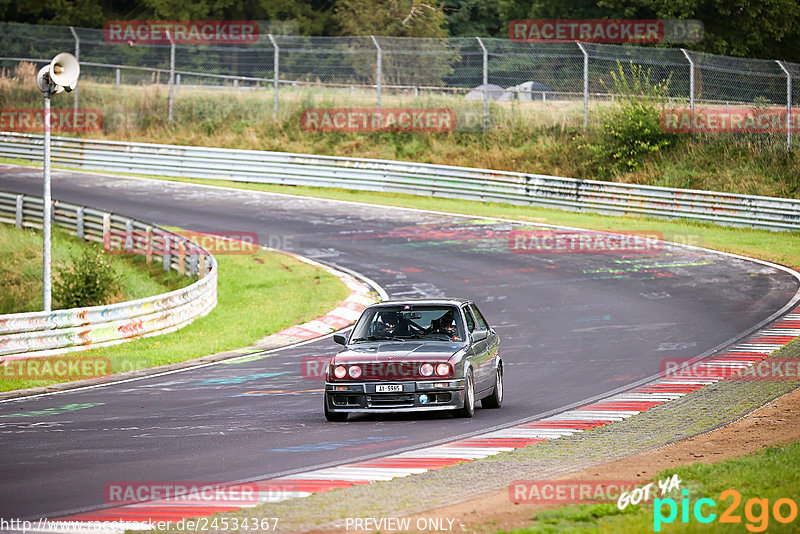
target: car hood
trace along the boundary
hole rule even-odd
[[[407,341],[388,341],[362,342],[349,346],[334,357],[334,363],[353,363],[360,362],[364,363],[396,361],[433,362],[446,362],[457,352],[465,347],[465,343],[441,341],[411,340]]]

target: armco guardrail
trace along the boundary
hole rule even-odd
[[[217,262],[210,253],[184,237],[129,218],[86,207],[55,201],[53,209],[53,223],[84,239],[101,242],[109,235],[124,239],[122,246],[130,253],[158,257],[165,268],[200,277],[197,281],[181,289],[147,298],[110,305],[52,311],[0,315],[0,360],[4,361],[57,354],[116,344],[138,338],[166,333],[179,329],[211,311],[215,307],[217,298]],[[12,223],[21,228],[42,226],[43,199],[0,191],[0,221]],[[145,236],[139,240],[132,236]]]
[[[150,175],[176,176],[277,184],[341,188],[405,193],[472,200],[505,202],[614,215],[636,215],[691,219],[722,224],[782,230],[800,230],[800,200],[615,183],[531,174],[418,163],[273,152],[122,142],[58,137],[52,139],[52,161],[56,164],[94,170],[102,170]],[[8,132],[0,132],[0,156],[33,161],[41,161],[43,136]]]

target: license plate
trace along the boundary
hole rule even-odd
[[[377,393],[400,392],[404,391],[402,385],[394,385],[391,384],[387,385],[376,385],[376,391]]]

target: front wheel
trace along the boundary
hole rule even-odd
[[[471,368],[468,372],[465,382],[464,399],[464,407],[456,411],[456,416],[464,418],[472,418],[474,414],[475,408],[474,377]]]
[[[326,420],[332,422],[342,422],[346,421],[348,417],[348,413],[334,412],[329,411],[328,406],[328,402],[327,395],[324,395],[324,412]]]
[[[490,408],[495,409],[501,407],[503,399],[503,376],[502,367],[498,366],[496,370],[496,378],[493,393],[488,397],[483,398],[481,402],[483,408]]]

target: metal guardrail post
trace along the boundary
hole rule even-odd
[[[110,223],[111,225],[110,215],[108,212],[104,212],[102,216],[103,238],[104,247],[108,250],[111,246],[111,242]]]
[[[133,238],[134,240],[133,232],[133,221],[130,219],[126,219],[125,224],[125,245],[124,247],[127,252],[133,252],[134,248]]]
[[[170,42],[170,63],[169,88],[168,122],[172,122],[173,118],[174,92],[175,70],[175,42],[169,30],[167,30],[167,36]]]
[[[165,271],[169,271],[171,266],[170,241],[170,236],[166,234],[163,235],[163,267]]]
[[[274,89],[273,106],[273,120],[277,122],[279,103],[279,48],[272,34],[267,34],[274,49],[274,54],[273,58],[274,64],[273,89]]]
[[[23,228],[23,216],[24,196],[20,194],[21,195],[16,195],[15,204],[15,224],[16,228],[21,229]]]
[[[576,42],[582,53],[584,58],[583,67],[583,84],[584,114],[583,130],[586,131],[588,124],[588,64],[589,58],[588,53],[581,42]]]
[[[146,247],[145,252],[146,264],[150,265],[152,261],[153,247],[153,226],[146,226]]]
[[[485,130],[488,124],[488,51],[480,37],[476,37],[477,40],[482,50],[483,74],[483,83],[482,81],[483,89],[483,129]]]
[[[686,49],[680,49],[689,63],[689,96],[690,110],[694,112],[695,102],[695,64],[689,53]]]
[[[76,32],[72,26],[69,26],[70,30],[75,40],[75,49],[74,54],[76,59],[80,62],[80,40]],[[78,88],[77,83],[73,91],[74,95],[74,101],[73,105],[75,117],[77,115],[79,105]],[[72,120],[77,120],[74,116]]]
[[[786,75],[787,79],[787,115],[786,119],[787,133],[787,149],[791,148],[792,135],[791,130],[792,101],[792,79],[790,73],[781,60],[776,60],[776,62]]]
[[[382,50],[375,36],[370,34],[370,36],[376,48],[377,52],[376,80],[377,102],[377,109],[381,110],[381,100],[382,68]]]
[[[76,232],[78,239],[85,239],[85,227],[84,220],[85,214],[84,207],[79,207],[76,211]]]

